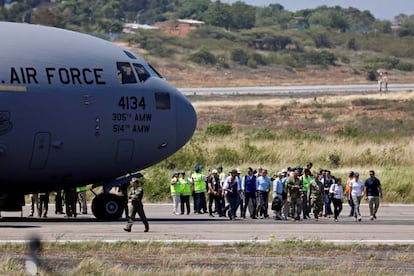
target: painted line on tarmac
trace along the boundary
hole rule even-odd
[[[414,244],[414,240],[311,240],[289,239],[283,239],[279,240],[275,239],[259,240],[150,240],[141,240],[143,239],[138,240],[128,239],[123,240],[118,240],[41,240],[42,242],[55,243],[80,243],[91,242],[114,243],[123,242],[146,243],[163,243],[167,244],[180,243],[198,243],[210,245],[226,245],[246,243],[251,244],[263,244],[275,242],[303,242],[307,243],[312,242],[331,243],[337,245],[350,245],[355,244],[362,245],[360,244],[369,245],[410,245]],[[26,240],[4,240],[0,241],[0,244],[20,244],[30,242],[30,238]]]

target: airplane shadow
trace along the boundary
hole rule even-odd
[[[351,220],[343,220],[339,222],[335,222],[332,220],[320,220],[318,223],[312,220],[296,222],[286,221],[276,221],[272,219],[261,220],[243,219],[236,219],[235,221],[231,221],[227,218],[209,217],[156,217],[154,218],[148,217],[148,222],[171,223],[181,223],[185,224],[192,223],[212,223],[216,224],[226,223],[251,224],[270,224],[275,225],[300,224],[304,226],[311,224],[318,224],[322,225],[327,224],[350,225],[359,225]],[[45,218],[23,217],[4,217],[0,218],[0,228],[29,228],[42,227],[37,225],[13,225],[10,223],[39,223],[43,224],[54,223],[87,223],[98,224],[103,222],[110,223],[115,223],[119,222],[126,223],[128,219],[124,218],[116,220],[99,220],[93,217],[51,217]],[[364,221],[360,224],[387,225],[414,225],[414,220],[380,220],[376,221]],[[134,221],[138,222],[142,220],[137,216]]]
[[[0,224],[0,228],[8,228],[23,229],[36,228],[40,228],[40,226],[30,225],[13,225],[9,224],[3,225],[5,224]]]
[[[6,222],[10,223],[15,222],[44,223],[69,222],[78,223],[91,223],[112,222],[127,222],[127,218],[123,218],[116,220],[99,220],[93,217],[51,217],[45,218],[23,217],[2,217],[0,220],[0,227],[7,227],[1,222]],[[164,217],[150,218],[149,216],[148,221],[159,222],[216,222],[220,222],[227,221],[222,219],[208,218],[172,218]],[[140,217],[136,217],[134,221],[140,221]]]

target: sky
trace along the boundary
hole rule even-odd
[[[266,6],[277,3],[282,5],[287,11],[295,11],[307,8],[315,8],[322,5],[325,5],[330,7],[339,5],[344,8],[353,7],[363,11],[366,10],[370,11],[377,19],[393,21],[394,17],[402,13],[409,15],[414,14],[414,0],[240,0],[247,4],[257,6]],[[223,3],[227,2],[230,3],[236,2],[238,0],[222,0]]]

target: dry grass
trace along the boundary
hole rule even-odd
[[[241,168],[244,174],[247,167],[265,166],[273,173],[287,167],[303,166],[309,161],[313,162],[315,171],[322,168],[331,170],[334,175],[344,178],[350,170],[359,171],[363,178],[368,177],[368,170],[375,170],[383,185],[385,202],[414,203],[414,189],[411,184],[414,179],[414,171],[410,168],[414,166],[414,113],[414,93],[410,91],[400,91],[381,96],[377,94],[363,95],[334,95],[315,98],[299,98],[268,96],[219,96],[197,97],[191,99],[198,113],[198,124],[196,133],[192,139],[183,149],[161,164],[162,171],[174,164],[179,169],[189,170],[196,164],[202,164],[206,168],[212,168],[222,163],[226,169]],[[220,124],[230,126],[232,130],[231,134],[215,135],[207,133],[209,127]],[[144,172],[151,178],[151,168]]]
[[[414,273],[414,248],[410,246],[362,246],[356,245],[338,246],[316,242],[306,243],[299,241],[271,242],[265,244],[250,243],[216,246],[208,246],[204,244],[185,243],[181,244],[138,243],[126,242],[112,244],[98,243],[74,244],[61,244],[49,243],[43,245],[43,250],[40,257],[43,264],[40,275],[193,275],[313,275],[332,275],[333,271],[340,274],[348,274],[351,269],[354,275],[408,275]],[[0,255],[14,255],[14,257],[0,257],[0,273],[6,275],[24,275],[24,245],[10,246],[0,249]]]

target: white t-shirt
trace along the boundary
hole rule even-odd
[[[334,184],[332,184],[329,191],[330,193],[334,193],[334,198],[337,199],[342,199],[343,195],[343,189],[342,185]]]
[[[358,180],[354,179],[350,182],[351,191],[351,195],[354,196],[362,196],[363,190],[363,184],[361,180],[359,178]]]

